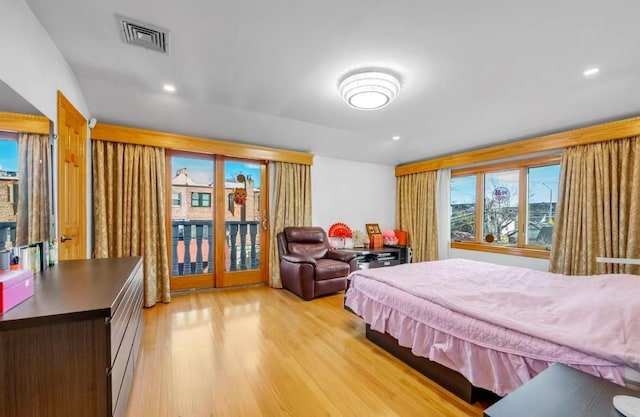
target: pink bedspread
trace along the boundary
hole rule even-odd
[[[512,362],[507,366],[519,375],[507,381],[491,381],[495,376],[473,376],[482,370],[459,369],[472,383],[503,395],[511,391],[527,379],[527,373],[535,375],[549,363],[562,362],[621,383],[623,363],[638,369],[640,362],[640,319],[640,277],[628,275],[606,275],[594,277],[573,277],[465,260],[454,259],[353,272],[346,304],[364,318],[376,331],[386,331],[419,354],[455,368],[460,360],[441,349],[443,343],[455,343],[458,339],[495,352]],[[439,340],[440,346],[421,351],[416,338],[429,339],[432,344],[438,337],[452,340]],[[491,360],[485,349],[483,360]]]

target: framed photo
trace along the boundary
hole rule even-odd
[[[366,230],[368,235],[377,234],[381,234],[381,230],[378,224],[366,224]]]

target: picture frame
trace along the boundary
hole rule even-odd
[[[377,224],[367,224],[365,225],[367,233],[370,236],[374,234],[381,234],[381,230],[379,225]]]

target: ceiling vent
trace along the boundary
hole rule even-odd
[[[116,15],[120,28],[120,35],[125,43],[139,46],[170,55],[170,32],[160,27],[122,16]]]

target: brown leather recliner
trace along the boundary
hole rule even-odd
[[[346,289],[347,282],[346,278],[349,273],[357,269],[356,255],[354,253],[330,249],[327,236],[324,230],[318,227],[287,227],[277,235],[280,260],[280,274],[283,287],[291,291],[306,300]]]

